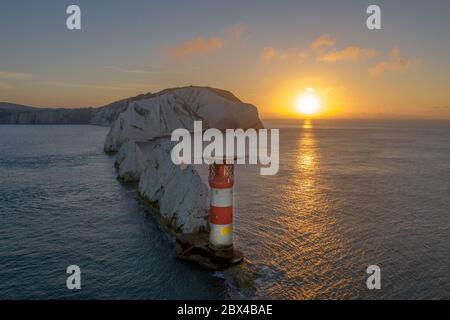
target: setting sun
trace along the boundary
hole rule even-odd
[[[311,93],[302,96],[297,99],[296,103],[297,111],[303,114],[308,115],[316,114],[319,108],[319,102],[317,98]]]

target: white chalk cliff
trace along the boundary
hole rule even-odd
[[[208,230],[209,200],[209,190],[206,184],[202,180],[193,166],[189,165],[182,166],[174,165],[170,156],[173,144],[169,139],[162,139],[155,143],[148,152],[148,157],[144,171],[142,172],[138,189],[140,196],[149,202],[158,209],[164,224],[169,228],[180,233],[194,233]]]
[[[176,166],[171,160],[171,151],[174,144],[167,138],[162,138],[147,144],[144,153],[138,144],[133,141],[128,141],[121,146],[117,154],[115,163],[119,180],[126,182],[140,181],[138,189],[139,194],[142,199],[156,209],[162,223],[171,230],[180,233],[194,233],[208,230],[209,200],[209,189],[192,166]]]
[[[121,180],[126,182],[139,181],[141,174],[145,167],[145,161],[144,156],[138,145],[133,141],[131,140],[126,143],[122,145],[116,157],[115,164],[118,170],[118,178]]]
[[[171,132],[179,127],[193,130],[193,124],[195,120],[202,120],[204,128],[217,128],[221,129],[234,128],[263,128],[256,107],[243,103],[229,92],[211,88],[199,87],[184,87],[186,88],[168,89],[144,99],[137,101],[130,101],[127,108],[117,117],[110,130],[105,143],[105,152],[112,152],[119,151],[116,158],[116,166],[118,170],[118,178],[123,181],[139,181],[138,191],[141,198],[157,210],[160,220],[170,229],[178,233],[194,233],[208,230],[209,200],[209,189],[193,166],[189,165],[179,166],[172,163],[171,156],[171,151],[175,143],[170,141]]]
[[[216,128],[220,129],[235,128],[263,128],[256,107],[242,102],[232,94],[226,91],[205,87],[184,87],[182,88],[168,89],[160,92],[147,99],[130,102],[125,111],[120,114],[113,124],[107,137],[104,148],[106,152],[115,152],[119,150],[120,146],[129,140],[133,140],[137,142],[144,142],[159,137],[170,136],[173,130],[181,127],[193,131],[193,121],[203,120],[203,128]]]

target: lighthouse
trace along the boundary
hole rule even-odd
[[[176,241],[177,245],[178,257],[183,260],[194,262],[209,270],[222,270],[244,261],[243,253],[235,248],[233,244],[233,197],[234,175],[234,165],[226,163],[225,159],[216,158],[209,167],[210,203],[210,213],[209,218],[210,232],[208,233],[178,235]]]
[[[209,168],[210,202],[210,215],[209,220],[210,224],[209,245],[216,250],[233,250],[233,196],[234,174],[234,164],[227,164],[225,160],[224,163],[212,163]]]

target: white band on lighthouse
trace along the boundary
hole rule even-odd
[[[233,206],[233,190],[232,188],[220,189],[215,188],[211,188],[210,193],[211,193],[210,200],[210,205],[216,207],[229,207]]]

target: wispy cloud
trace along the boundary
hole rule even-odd
[[[336,43],[336,39],[332,37],[328,34],[325,34],[320,36],[313,41],[310,46],[313,51],[317,53],[321,53],[327,48],[335,45]]]
[[[102,90],[119,91],[123,90],[142,89],[151,89],[159,86],[151,84],[140,84],[118,85],[120,86],[112,85],[93,84],[85,83],[77,83],[55,82],[41,82],[40,85],[56,87],[73,88],[78,89],[87,89]]]
[[[150,66],[140,69],[130,69],[113,66],[109,66],[104,68],[122,73],[131,74],[142,75],[146,74],[147,75],[152,75],[173,74],[177,74],[180,73],[174,70],[165,69],[164,67],[160,67]]]
[[[0,71],[0,79],[5,80],[26,80],[30,79],[35,78],[35,75],[27,73],[8,72],[4,71]]]
[[[236,41],[241,40],[244,35],[247,31],[247,27],[245,25],[239,24],[229,28],[226,30],[231,39]]]
[[[379,76],[386,72],[397,72],[401,71],[406,70],[420,66],[422,62],[421,60],[416,58],[412,59],[407,59],[402,56],[400,48],[394,47],[390,53],[390,57],[388,60],[380,62],[375,65],[371,68],[369,70],[370,75],[375,76]]]
[[[7,83],[1,82],[0,83],[0,90],[9,90],[14,88],[13,86]]]
[[[118,72],[132,74],[148,74],[148,72],[144,70],[133,69],[129,69],[118,67],[113,66],[104,67],[107,69],[113,70]]]
[[[308,58],[308,54],[303,51],[298,49],[294,49],[278,50],[272,47],[266,47],[261,50],[260,57],[261,61],[266,63],[270,63],[275,60],[280,61],[295,61],[302,62]]]
[[[186,41],[181,42],[177,44],[163,47],[163,51],[172,59],[180,59],[184,58],[188,56],[200,56],[208,54],[218,50],[222,48],[224,44],[224,39],[216,37],[207,38],[202,36],[198,36]]]
[[[275,56],[277,55],[277,50],[272,47],[264,47],[261,51],[260,58],[263,62],[268,63],[270,63]]]
[[[0,81],[0,90],[9,90],[14,88],[14,87],[11,83],[11,82],[18,81],[27,80],[35,78],[35,75],[27,73],[22,73],[6,71],[0,71],[0,80],[4,80],[5,81]]]
[[[337,40],[328,34],[324,34],[315,39],[310,45],[310,50],[294,49],[279,49],[269,46],[262,49],[260,53],[260,60],[266,63],[269,63],[276,60],[281,61],[287,60],[292,61],[296,60],[299,61],[306,61],[311,55],[317,57],[318,61],[328,62],[347,61],[356,61],[375,56],[379,54],[376,50],[367,48],[362,48],[358,46],[351,46],[338,51],[335,47]]]
[[[317,59],[320,61],[328,62],[347,61],[355,61],[362,60],[366,58],[370,58],[378,55],[378,52],[376,50],[368,48],[363,48],[356,46],[352,46],[339,50],[335,50],[328,52],[324,54]]]

